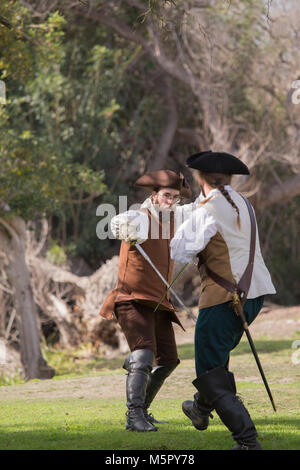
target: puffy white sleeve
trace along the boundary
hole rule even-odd
[[[148,215],[142,211],[134,210],[130,210],[116,216],[112,218],[111,223],[111,229],[113,234],[116,239],[122,240],[126,242],[130,242],[135,241],[141,244],[148,239],[149,223]]]
[[[183,222],[177,230],[170,244],[171,252],[171,258],[182,263],[186,263],[192,260],[198,253],[204,249],[210,240],[217,232],[217,226],[215,220],[212,215],[208,213],[203,205],[192,212],[191,216],[187,220]]]
[[[200,207],[200,202],[203,198],[200,192],[200,195],[191,203],[185,204],[181,206],[177,206],[175,212],[175,218],[176,228],[178,228],[183,222],[189,218],[196,209]]]

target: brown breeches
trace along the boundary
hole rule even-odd
[[[178,358],[174,332],[169,312],[165,311],[158,311],[154,312],[152,308],[134,301],[124,301],[115,304],[115,313],[119,323],[126,338],[131,352],[140,349],[149,349],[153,351],[155,358],[155,365],[169,365],[177,363]]]

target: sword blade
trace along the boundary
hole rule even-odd
[[[245,329],[246,334],[252,351],[256,361],[259,370],[265,386],[267,392],[271,402],[273,408],[276,413],[276,407],[273,398],[272,394],[267,381],[263,370],[255,347],[250,333],[248,329]]]
[[[187,262],[175,277],[172,281],[168,288],[167,288],[159,301],[159,302],[156,306],[154,310],[154,312],[158,309],[160,305],[167,295],[168,292],[172,286],[173,285],[184,270],[189,264],[189,262]]]
[[[266,378],[259,358],[253,341],[248,326],[246,319],[243,312],[243,308],[241,306],[241,310],[239,312],[243,325],[243,327],[250,345],[253,354],[257,365],[259,370],[264,384],[269,397],[273,408],[276,413],[276,408],[271,391],[270,389]]]
[[[151,266],[163,282],[165,284],[176,299],[182,308],[185,309],[188,314],[188,317],[193,319],[195,321],[197,320],[195,316],[189,308],[185,306],[183,302],[173,289],[171,288],[169,284],[165,279],[160,272],[155,266],[148,255],[138,243],[135,243],[135,246],[141,254]]]

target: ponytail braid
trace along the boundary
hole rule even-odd
[[[237,224],[240,232],[241,230],[240,211],[236,204],[235,204],[227,190],[224,187],[224,185],[220,185],[216,187],[219,189],[222,194],[236,211],[237,213]]]
[[[240,232],[241,231],[241,227],[240,212],[238,206],[235,204],[230,195],[224,186],[229,183],[230,185],[231,175],[229,175],[218,173],[209,173],[199,172],[201,177],[211,186],[219,190],[229,203],[233,207],[237,213],[237,224]],[[204,204],[213,197],[211,195],[210,197],[200,203],[200,204]]]

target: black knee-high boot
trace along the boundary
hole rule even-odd
[[[166,378],[170,375],[180,362],[179,359],[176,364],[166,365],[161,365],[154,367],[149,375],[149,379],[146,391],[145,401],[144,408],[144,413],[147,420],[151,423],[169,423],[166,421],[159,421],[154,418],[153,415],[148,413],[148,409],[158,392],[162,386]]]
[[[192,423],[197,430],[206,430],[209,424],[209,417],[213,418],[212,412],[213,408],[206,403],[203,397],[198,391],[194,396],[194,401],[189,400],[182,402],[182,410],[187,417],[192,421]]]
[[[191,419],[192,423],[197,430],[206,430],[209,424],[209,417],[213,418],[212,412],[213,408],[205,400],[202,394],[198,391],[194,396],[194,401],[188,400],[182,403],[182,409],[186,416]],[[227,366],[226,366],[232,386],[236,395],[235,381],[232,373],[228,371]],[[193,383],[197,389],[197,378]]]
[[[147,421],[144,415],[144,406],[146,390],[147,385],[150,372],[151,372],[154,355],[152,351],[147,349],[133,351],[126,359],[123,366],[128,372],[126,383],[127,406],[128,408],[126,430],[145,432],[157,431],[158,428]]]
[[[192,382],[207,403],[215,410],[226,427],[231,431],[233,439],[238,443],[234,450],[260,450],[261,446],[257,439],[257,432],[253,422],[247,410],[239,397],[236,396],[236,389],[234,375],[222,366],[206,372]]]

